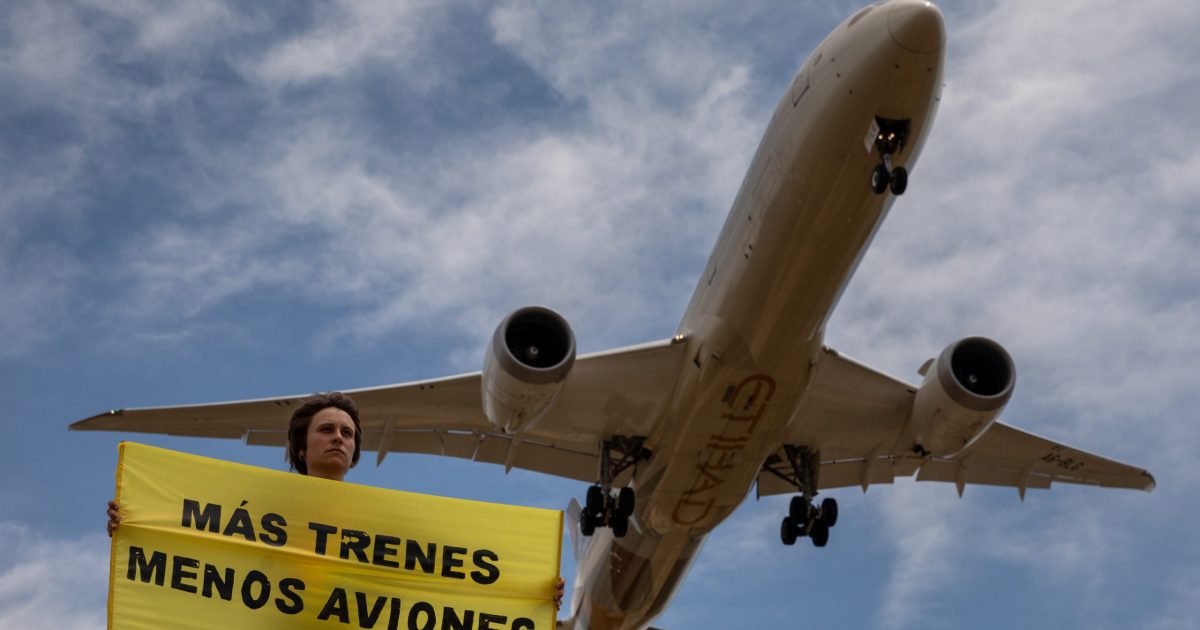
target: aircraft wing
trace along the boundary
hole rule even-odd
[[[363,435],[362,449],[377,451],[377,465],[390,452],[426,453],[503,464],[593,483],[598,479],[600,442],[613,435],[646,435],[661,415],[674,382],[685,344],[673,339],[580,356],[556,400],[535,425],[522,432],[518,447],[510,454],[514,437],[501,433],[482,412],[480,372],[439,379],[346,391],[358,404]],[[290,412],[306,395],[194,405],[111,410],[72,424],[70,430],[95,430],[243,439],[247,444],[284,446]]]
[[[892,483],[895,478],[915,476],[918,481],[954,482],[961,493],[966,483],[1016,487],[1023,498],[1026,488],[1050,488],[1052,481],[1152,491],[1156,482],[1147,471],[1047,439],[998,421],[954,458],[922,457],[912,453],[904,435],[916,388],[827,348],[814,368],[813,381],[784,444],[809,446],[820,452],[819,490],[860,485],[865,491],[872,484]],[[781,452],[769,458],[758,476],[758,496],[796,492],[789,465]]]

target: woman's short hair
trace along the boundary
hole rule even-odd
[[[307,447],[307,436],[313,415],[326,408],[337,408],[347,413],[355,425],[354,446],[350,467],[355,467],[360,457],[362,434],[358,408],[351,397],[341,392],[328,392],[315,394],[302,400],[300,406],[294,410],[289,421],[288,444],[285,454],[285,459],[291,468],[304,475],[308,474],[307,464],[299,454]]]

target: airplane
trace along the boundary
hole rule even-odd
[[[781,543],[791,546],[802,537],[823,548],[838,518],[837,501],[817,494],[837,488],[890,484],[898,477],[954,483],[960,496],[968,483],[1012,487],[1020,494],[1059,482],[1152,491],[1155,479],[1146,471],[1023,431],[997,419],[1015,389],[1015,364],[1001,344],[981,336],[956,340],[920,368],[921,382],[913,385],[869,367],[823,344],[828,319],[892,204],[904,192],[939,105],[947,41],[942,16],[933,4],[919,0],[892,0],[863,7],[834,29],[809,56],[778,103],[675,335],[665,340],[575,357],[575,335],[563,316],[539,305],[516,310],[502,320],[488,344],[481,372],[418,382],[350,390],[361,411],[364,449],[375,451],[377,465],[391,452],[438,454],[546,473],[592,484],[567,509],[578,568],[566,628],[600,630],[646,628],[667,608],[708,536],[749,495],[794,494],[780,525]],[[242,439],[249,445],[285,445],[288,411],[303,395],[198,405],[114,410],[74,423],[70,429],[141,432]]]

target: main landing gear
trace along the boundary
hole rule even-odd
[[[907,188],[908,174],[905,167],[892,167],[892,155],[897,154],[902,150],[911,128],[911,123],[907,120],[893,120],[876,117],[874,127],[879,127],[874,140],[874,145],[881,157],[881,163],[872,170],[870,184],[872,191],[877,194],[884,194],[889,188],[894,195],[902,195]]]
[[[819,452],[807,448],[784,445],[785,461],[777,459],[766,466],[766,470],[794,484],[802,492],[801,496],[793,497],[789,505],[788,515],[782,519],[780,531],[781,541],[786,545],[794,545],[798,537],[809,536],[815,547],[823,547],[827,544],[830,530],[838,521],[838,505],[834,498],[825,498],[818,507],[813,500],[817,493],[818,477],[820,462]]]
[[[794,545],[798,537],[809,536],[816,547],[824,547],[828,541],[830,528],[836,524],[838,515],[838,508],[836,500],[832,498],[825,498],[818,507],[803,497],[797,496],[790,502],[788,515],[781,522],[781,539],[784,545]]]
[[[610,527],[615,537],[620,538],[626,535],[636,502],[634,488],[626,487],[615,490],[612,486],[613,480],[627,468],[649,458],[650,452],[644,448],[644,438],[616,436],[602,443],[600,457],[600,484],[588,487],[585,504],[580,515],[580,531],[585,536],[591,536],[597,527]]]
[[[629,518],[632,514],[635,506],[635,496],[633,488],[621,488],[615,493],[610,490],[606,492],[601,485],[589,486],[586,496],[586,503],[580,516],[580,531],[585,536],[592,536],[597,526],[607,526],[611,528],[615,537],[619,538],[624,537],[628,530]]]

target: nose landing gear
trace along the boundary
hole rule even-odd
[[[883,164],[877,165],[872,171],[870,183],[872,191],[877,194],[881,194],[887,191],[889,187],[894,195],[900,195],[904,193],[907,187],[908,174],[906,168],[900,167],[893,169],[889,168],[891,161],[889,155],[885,155]]]
[[[889,189],[896,196],[903,194],[907,187],[908,174],[906,167],[892,167],[892,156],[902,151],[911,127],[910,120],[893,120],[876,117],[871,127],[873,137],[873,147],[881,156],[881,163],[872,170],[870,181],[871,190],[876,194],[882,194]]]

